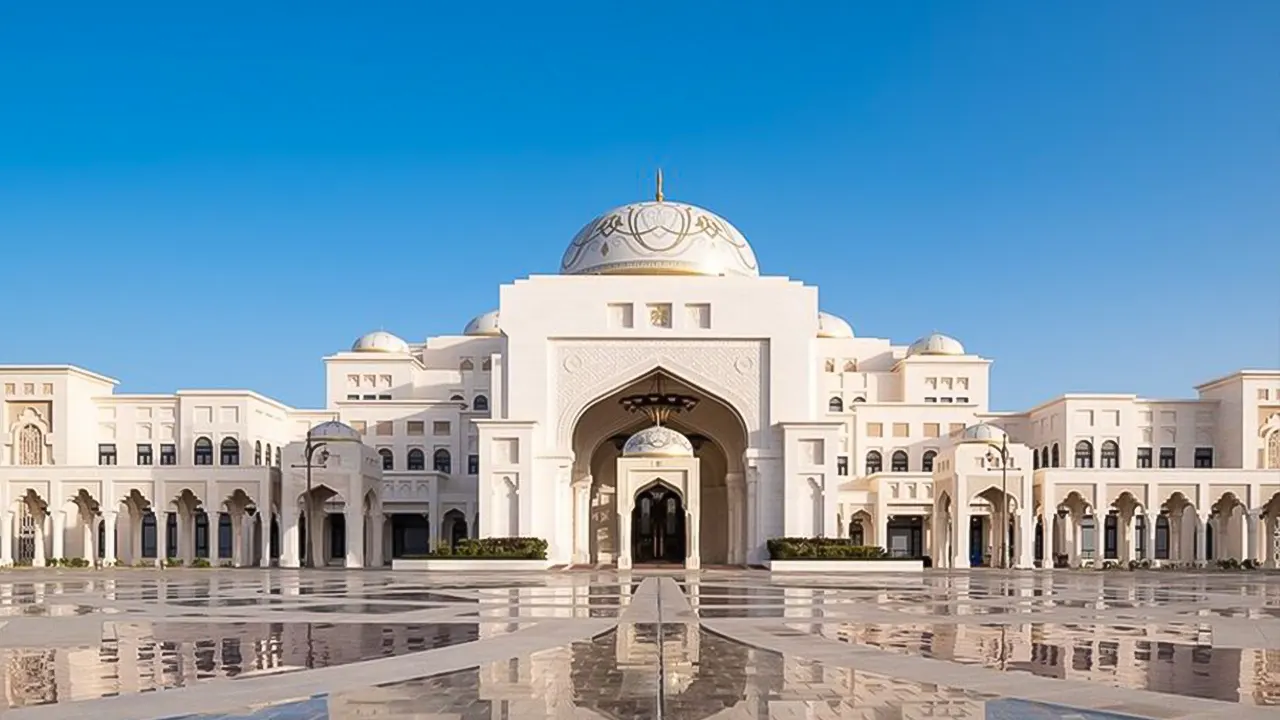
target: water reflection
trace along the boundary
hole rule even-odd
[[[466,720],[608,717],[620,720],[652,720],[658,713],[658,656],[661,648],[666,670],[662,716],[694,720],[713,717],[756,718],[803,717],[842,718],[899,717],[908,706],[912,717],[981,717],[987,697],[959,689],[906,681],[839,668],[746,646],[686,623],[661,625],[625,624],[592,640],[461,671],[329,696],[326,715],[317,714],[318,704],[313,701],[296,718],[378,718],[388,720],[444,716]],[[277,707],[271,717],[292,718]]]
[[[812,624],[789,623],[788,629],[896,652],[1046,677],[1082,680],[1113,686],[1257,705],[1280,705],[1280,650],[1214,648],[1207,627],[1182,625],[1135,626],[1035,623],[1007,625],[942,623],[889,625],[868,623]]]
[[[481,625],[472,623],[393,624],[264,623],[115,623],[97,646],[52,649],[0,648],[0,666],[5,674],[3,706],[10,708],[87,699],[181,687],[207,679],[339,665],[451,646],[517,630],[519,624]]]

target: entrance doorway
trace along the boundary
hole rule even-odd
[[[674,490],[662,485],[655,485],[638,493],[632,515],[632,556],[634,564],[649,563],[684,563],[686,555],[685,546],[685,512],[682,499]]]

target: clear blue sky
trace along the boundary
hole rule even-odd
[[[1186,397],[1195,383],[1241,367],[1280,367],[1280,2],[830,2],[528,3],[120,2],[9,2],[0,7],[0,363],[73,363],[120,378],[122,391],[246,387],[304,407],[323,401],[321,357],[380,326],[413,340],[458,331],[471,316],[496,306],[498,285],[529,274],[554,272],[567,240],[599,211],[650,195],[654,167],[666,170],[668,197],[713,208],[744,230],[767,271],[819,286],[823,308],[848,318],[860,334],[907,342],[936,328],[993,360],[993,407],[1019,410],[1063,392],[1091,391]]]

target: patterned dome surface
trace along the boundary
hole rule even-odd
[[[960,442],[981,442],[999,444],[1007,439],[1007,433],[1002,429],[996,426],[986,423],[982,423],[965,428],[961,435]]]
[[[471,336],[496,336],[501,335],[498,319],[499,315],[497,310],[493,310],[477,316],[468,323],[464,330],[464,335]]]
[[[409,347],[406,341],[391,333],[380,330],[365,334],[356,340],[351,349],[355,352],[371,352],[404,353],[409,351]]]
[[[599,274],[737,276],[759,276],[759,270],[754,253],[744,236],[727,220],[705,209],[682,203],[659,200],[625,205],[606,212],[589,223],[573,238],[562,259],[561,274]]]
[[[342,440],[362,441],[362,437],[359,431],[340,421],[331,420],[319,424],[311,428],[309,435],[314,439],[322,439],[327,441]]]
[[[631,436],[626,442],[623,448],[622,455],[629,456],[693,457],[694,449],[689,439],[679,432],[665,426],[653,426],[640,431]]]
[[[965,355],[965,350],[962,344],[954,338],[940,333],[933,333],[917,340],[910,345],[907,352],[907,356],[920,355]]]

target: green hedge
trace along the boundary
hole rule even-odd
[[[533,537],[496,537],[494,538],[466,539],[459,540],[456,547],[442,546],[426,556],[432,558],[487,559],[515,559],[546,560],[548,544],[545,539]]]
[[[771,559],[776,560],[886,560],[891,558],[884,548],[876,546],[853,545],[849,539],[831,538],[813,538],[784,537],[767,540],[767,548]]]

